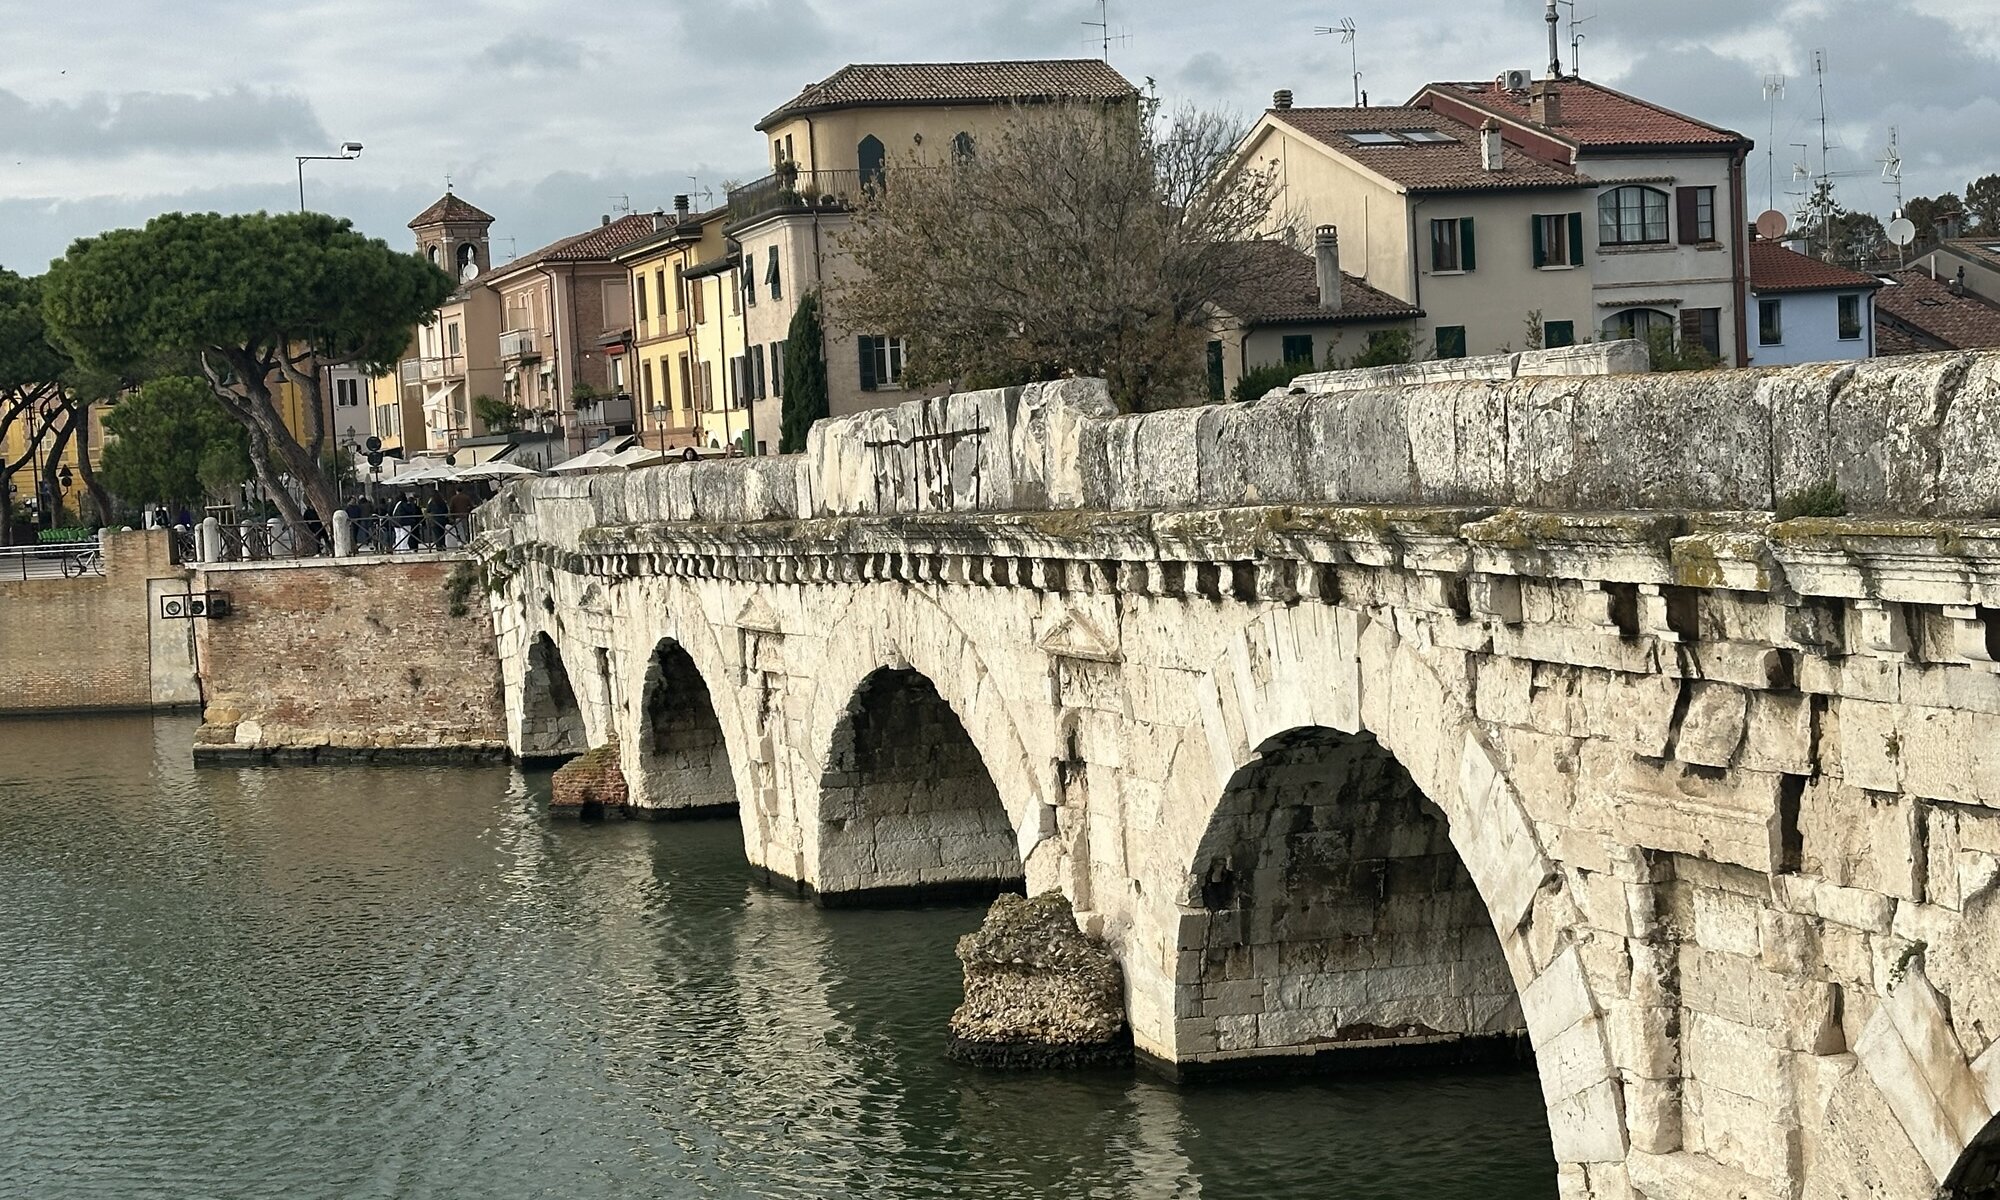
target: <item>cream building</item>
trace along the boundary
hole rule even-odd
[[[830,413],[839,415],[900,400],[905,345],[899,331],[852,329],[826,299],[824,284],[852,266],[838,245],[854,207],[872,187],[893,187],[896,171],[973,156],[1012,119],[1016,106],[1063,104],[1125,105],[1137,95],[1129,80],[1098,59],[851,65],[808,87],[762,120],[757,128],[766,138],[773,174],[730,192],[727,233],[740,249],[737,301],[742,308],[734,386],[750,408],[755,440],[767,453],[778,450],[783,362],[798,349],[789,345],[789,326],[801,295],[821,289]]]
[[[613,254],[614,261],[628,269],[633,334],[626,353],[630,389],[636,408],[637,430],[645,444],[661,451],[709,446],[697,382],[703,375],[694,318],[698,301],[705,317],[713,286],[695,287],[686,279],[687,271],[725,257],[728,245],[722,231],[726,209],[691,214],[687,196],[677,196],[675,212],[656,230]]]

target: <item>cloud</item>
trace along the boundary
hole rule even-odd
[[[584,46],[574,39],[523,32],[489,45],[480,55],[480,61],[486,65],[504,71],[519,73],[566,73],[580,70],[584,62]]]
[[[307,100],[293,92],[240,88],[203,94],[161,92],[93,93],[73,101],[31,101],[14,92],[0,89],[0,154],[73,159],[114,157],[134,152],[238,152],[323,144],[329,139]]]

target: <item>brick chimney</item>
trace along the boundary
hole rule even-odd
[[[1332,225],[1320,225],[1315,230],[1314,251],[1319,307],[1327,312],[1339,312],[1342,306],[1342,288],[1337,228]]]
[[[1547,128],[1562,125],[1562,108],[1560,92],[1555,81],[1546,79],[1535,82],[1530,90],[1530,116],[1533,121]]]
[[[1491,172],[1504,170],[1503,139],[1497,122],[1489,116],[1482,125],[1480,132],[1480,142],[1482,166],[1484,170]]]
[[[1272,107],[1276,110],[1290,110],[1293,106],[1293,93],[1291,89],[1278,89],[1273,93]]]
[[[690,218],[690,196],[685,194],[677,194],[674,198],[675,224],[684,225],[688,223]]]

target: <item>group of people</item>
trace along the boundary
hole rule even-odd
[[[481,500],[462,485],[449,488],[407,488],[373,498],[358,494],[343,506],[352,528],[356,553],[389,553],[462,548],[469,538],[469,515]],[[321,534],[319,517],[310,507],[303,514],[316,536]]]

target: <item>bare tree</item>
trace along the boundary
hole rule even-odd
[[[1135,104],[1017,109],[1004,131],[952,165],[893,168],[867,197],[841,241],[860,269],[829,287],[836,319],[845,326],[904,335],[911,345],[906,375],[911,383],[992,386],[1073,373],[1105,376],[1115,399],[1129,409],[1169,406],[1203,394],[1203,353],[1215,301],[1243,284],[1251,260],[1235,247],[1275,223],[1276,171],[1235,161],[1241,129],[1225,116],[1184,107],[1167,116],[1144,100]]]

